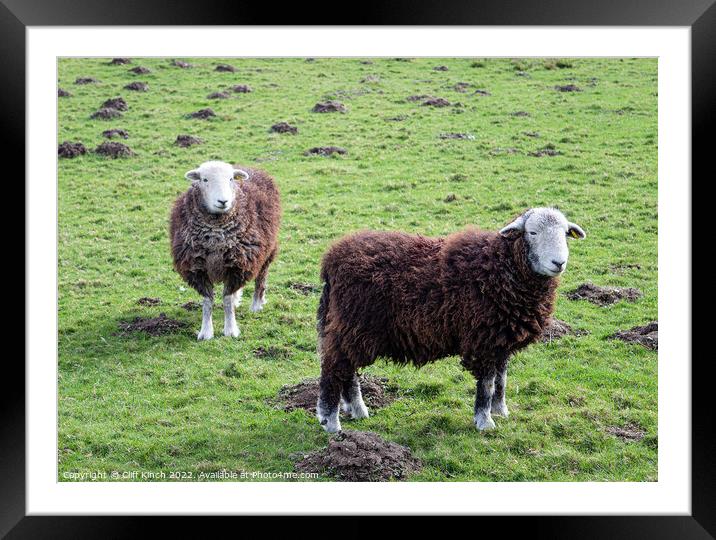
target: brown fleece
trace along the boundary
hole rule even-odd
[[[400,363],[412,363],[418,367],[446,356],[460,355],[464,366],[477,377],[503,368],[509,355],[537,340],[553,310],[558,279],[536,275],[527,263],[527,248],[521,234],[507,238],[495,233],[470,228],[446,237],[433,238],[392,232],[360,232],[341,239],[328,250],[323,259],[321,274],[326,286],[319,310],[319,338],[323,373],[333,375],[325,383],[350,380],[355,369],[372,364],[378,356]]]
[[[258,278],[264,280],[269,265],[275,257],[278,249],[278,235],[281,213],[279,191],[272,178],[266,172],[236,166],[251,175],[247,180],[235,182],[236,198],[232,208],[227,214],[211,214],[204,209],[200,188],[193,185],[176,200],[171,215],[170,227],[171,249],[175,269],[185,281],[203,296],[213,295],[213,284],[223,282],[226,294],[232,294],[250,280]]]

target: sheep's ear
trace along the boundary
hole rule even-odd
[[[524,230],[526,219],[526,214],[522,214],[509,224],[501,229],[499,232],[503,237],[509,238],[513,238],[521,234]]]
[[[579,226],[575,223],[569,222],[568,225],[568,230],[567,234],[572,237],[578,239],[585,239],[586,235],[585,231]]]
[[[233,171],[233,175],[234,179],[247,180],[249,179],[249,175],[246,171],[239,169],[234,169]]]
[[[195,182],[200,180],[200,173],[198,169],[194,169],[196,170],[191,170],[186,173],[185,174],[185,178],[192,182]]]

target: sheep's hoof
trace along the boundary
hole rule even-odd
[[[484,431],[494,429],[497,427],[494,421],[491,417],[489,413],[480,412],[474,416],[474,421],[476,428],[480,431]]]
[[[350,414],[352,419],[361,419],[369,417],[369,412],[365,404],[361,403],[362,404],[353,404],[351,408]]]
[[[250,311],[255,312],[261,311],[266,302],[266,300],[254,300],[250,308]]]
[[[204,340],[209,340],[213,338],[213,329],[202,329],[197,335],[197,340],[201,341]]]
[[[491,408],[491,414],[496,416],[507,417],[509,416],[509,412],[506,404],[503,400],[502,402],[496,402],[498,403],[493,402]]]
[[[239,337],[240,333],[238,326],[230,327],[226,327],[225,325],[223,333],[227,337],[231,337],[235,338]]]
[[[335,414],[328,417],[323,417],[321,414],[317,415],[320,424],[326,432],[331,433],[336,433],[341,431],[341,426],[340,421],[338,417],[337,410]]]

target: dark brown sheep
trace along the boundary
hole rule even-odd
[[[243,286],[253,279],[256,285],[251,310],[258,311],[264,306],[266,280],[269,266],[276,256],[278,248],[278,235],[281,213],[279,191],[272,178],[263,171],[240,168],[219,161],[210,161],[184,175],[193,183],[191,187],[177,199],[172,210],[170,226],[171,248],[175,269],[187,283],[204,297],[202,327],[197,337],[201,340],[213,338],[212,312],[214,292],[213,285],[223,281],[224,335],[236,337],[240,334],[235,318],[235,308],[240,301]]]
[[[555,209],[539,208],[527,211],[497,233],[470,228],[446,237],[434,238],[398,233],[365,231],[346,237],[332,246],[324,256],[321,272],[324,287],[318,310],[319,353],[322,365],[317,416],[328,432],[339,431],[338,405],[354,418],[368,417],[355,370],[371,364],[380,356],[402,364],[411,363],[419,367],[444,357],[461,355],[463,365],[478,380],[475,407],[475,426],[481,430],[495,427],[491,414],[508,416],[504,395],[508,358],[515,352],[538,340],[553,310],[558,277],[566,267],[568,254],[566,236],[584,238],[584,232]]]

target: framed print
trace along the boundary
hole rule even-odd
[[[443,9],[366,5],[352,27],[291,17],[294,7],[272,19],[260,9],[177,3],[170,14],[151,1],[139,10],[103,2],[3,3],[5,145],[24,157],[26,232],[26,366],[6,395],[3,500],[8,501],[1,530],[10,537],[91,535],[109,525],[117,536],[133,535],[140,515],[499,516],[484,523],[496,529],[515,516],[555,537],[622,535],[709,537],[713,534],[713,428],[704,386],[709,378],[692,351],[692,230],[692,178],[705,170],[705,135],[713,126],[714,7],[711,2],[642,5],[628,2],[611,11],[588,3],[496,6],[478,10],[465,1]]]

